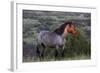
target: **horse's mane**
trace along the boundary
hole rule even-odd
[[[66,22],[63,24],[58,28],[53,31],[59,35],[62,35],[67,24],[68,26],[68,23],[70,27],[72,23],[73,22]]]

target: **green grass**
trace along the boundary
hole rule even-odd
[[[43,59],[38,58],[40,57],[35,57],[29,58],[31,57],[25,58],[24,57],[23,62],[38,62],[42,61],[40,62],[47,61],[60,61],[73,60],[86,60],[91,59],[90,56],[84,55],[80,55],[78,56],[68,57],[64,57],[60,59],[54,58],[56,57],[49,58],[51,57],[46,57]]]
[[[55,48],[47,48],[43,50],[45,51],[44,55],[45,53],[44,58],[36,57],[33,56],[32,58],[28,57],[23,59],[23,62],[32,62],[47,61],[54,61],[58,60],[56,61],[61,60],[81,60],[90,59],[91,57],[91,49],[90,45],[91,47],[89,39],[87,39],[85,32],[80,28],[79,30],[78,28],[78,33],[77,37],[73,37],[70,33],[66,38],[66,41],[64,51],[64,57],[55,57]],[[27,39],[23,39],[28,42],[32,42],[32,38],[25,38]]]

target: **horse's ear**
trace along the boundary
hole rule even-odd
[[[71,24],[66,24],[70,27],[73,25]]]
[[[73,23],[71,22],[66,22],[63,24],[71,26]]]

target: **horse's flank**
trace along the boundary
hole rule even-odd
[[[56,47],[56,45],[62,46],[63,44],[64,46],[64,38],[61,36],[53,32],[45,31],[41,31],[38,35],[38,43],[42,43],[47,47]]]

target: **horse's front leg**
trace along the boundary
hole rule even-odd
[[[64,57],[64,45],[62,48],[61,56]]]
[[[62,57],[64,57],[64,50],[66,41],[65,38],[62,46]]]
[[[60,46],[56,46],[55,53],[55,57],[59,57],[57,56],[62,57],[64,56],[64,46],[62,45]]]
[[[64,45],[60,45],[59,48],[58,52],[60,57],[64,57]]]
[[[56,46],[55,53],[55,58],[58,57],[58,48],[60,47]]]

